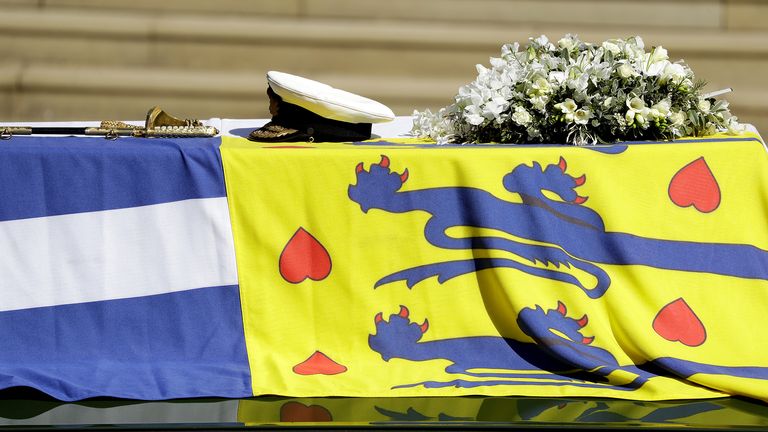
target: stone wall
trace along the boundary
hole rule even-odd
[[[416,109],[435,108],[448,104],[459,86],[475,79],[475,63],[487,64],[489,56],[498,56],[501,43],[525,40],[544,33],[554,40],[569,32],[591,41],[639,34],[648,45],[665,45],[672,59],[684,58],[708,84],[708,91],[731,86],[735,91],[727,96],[735,113],[744,121],[755,124],[760,130],[768,130],[768,91],[764,83],[768,70],[768,2],[751,0],[382,0],[163,0],[0,0],[0,119],[10,121],[121,119],[141,119],[149,106],[160,105],[173,114],[189,117],[267,118],[265,73],[272,69],[302,75],[382,101],[402,116]]]

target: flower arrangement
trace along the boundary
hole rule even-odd
[[[490,68],[477,64],[478,75],[475,81],[460,88],[453,103],[435,113],[414,111],[413,135],[434,140],[441,143],[563,143],[582,145],[634,140],[664,140],[687,136],[700,136],[722,131],[737,133],[741,128],[736,117],[731,114],[727,102],[700,94],[704,83],[695,79],[693,72],[683,61],[670,62],[665,48],[658,46],[647,52],[640,37],[608,40],[599,45],[584,42],[571,35],[566,35],[554,45],[544,36],[530,39],[527,47],[521,48],[518,43],[504,45],[501,50],[501,58],[490,58]]]

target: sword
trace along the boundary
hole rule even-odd
[[[9,140],[15,135],[72,135],[103,136],[107,139],[114,140],[121,136],[127,136],[147,138],[175,138],[212,137],[220,133],[215,127],[203,125],[199,120],[180,119],[168,114],[156,105],[148,111],[147,118],[144,126],[137,126],[119,121],[102,121],[98,127],[54,127],[44,126],[40,127],[30,126],[0,126],[0,139]]]

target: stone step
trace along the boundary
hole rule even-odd
[[[241,70],[261,74],[272,68],[302,75],[340,70],[352,75],[453,78],[469,81],[474,77],[474,63],[488,63],[488,56],[498,56],[500,45],[506,41],[526,41],[528,37],[542,33],[560,36],[554,27],[519,26],[511,30],[506,26],[469,24],[458,26],[442,23],[426,23],[416,26],[408,22],[387,22],[352,20],[304,20],[293,18],[179,16],[175,15],[117,14],[100,11],[43,10],[5,7],[0,9],[5,23],[0,28],[0,57],[27,62],[51,62],[100,66],[134,66],[204,70]],[[736,82],[747,87],[763,85],[763,77],[768,71],[768,33],[677,30],[643,32],[647,45],[663,44],[674,59],[684,58],[702,78],[719,85]],[[614,31],[594,27],[581,32],[582,39],[598,41],[616,36]]]
[[[285,0],[279,1],[221,0],[214,2],[203,0],[133,0],[129,2],[113,0],[41,0],[27,4],[43,9],[64,9],[126,11],[144,11],[155,14],[191,14],[223,15],[238,14],[292,16],[306,18],[340,18],[390,20],[470,22],[515,24],[528,23],[560,23],[572,25],[599,25],[657,27],[665,26],[715,28],[721,25],[723,15],[727,14],[730,4],[715,0],[682,1],[652,0],[474,0],[470,2],[462,0],[388,0],[384,6],[379,0]],[[18,0],[0,0],[0,4],[7,2],[18,5]]]
[[[755,0],[492,0],[474,0],[470,2],[462,0],[388,0],[385,8],[379,0],[285,0],[277,1],[221,0],[214,2],[207,0],[133,0],[129,2],[117,0],[0,0],[0,5],[38,9],[98,10],[119,12],[140,11],[152,14],[257,15],[311,18],[340,18],[388,20],[467,22],[517,24],[561,24],[581,26],[612,26],[618,30],[628,27],[689,27],[716,29],[751,29],[768,30],[768,3]]]
[[[437,21],[421,22],[397,21],[383,21],[372,19],[306,19],[291,17],[174,15],[154,15],[134,11],[117,14],[109,11],[22,8],[4,7],[0,2],[0,13],[4,17],[0,32],[4,35],[19,35],[28,37],[77,39],[97,37],[112,41],[127,40],[148,44],[166,41],[172,42],[189,39],[196,43],[265,44],[323,47],[329,46],[347,48],[366,46],[373,49],[431,49],[445,51],[497,48],[504,42],[525,41],[528,37],[546,34],[555,40],[564,34],[563,26],[556,23],[540,24],[530,23],[512,28],[504,24],[467,22],[461,25]],[[585,40],[603,40],[608,38],[641,34],[650,45],[662,44],[684,54],[766,54],[768,35],[762,33],[681,28],[677,26],[662,29],[648,28],[639,25],[622,27],[620,31],[610,26],[586,26],[572,23],[567,25],[572,33],[577,33]],[[86,53],[72,52],[76,56]]]
[[[302,15],[304,0],[282,0],[278,1],[252,0],[219,0],[215,1],[205,0],[132,0],[128,1],[120,0],[0,0],[0,5],[6,5],[31,9],[65,9],[87,11],[108,11],[121,13],[126,11],[143,12],[154,14],[172,14],[235,15],[280,15],[297,16]]]

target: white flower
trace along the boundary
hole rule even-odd
[[[451,140],[455,133],[454,124],[447,119],[447,115],[450,109],[442,108],[435,115],[428,109],[423,112],[414,111],[414,123],[411,134],[415,136],[428,137],[434,140],[439,144],[444,144]]]
[[[433,114],[429,110],[414,113],[413,133],[433,139],[438,142],[461,142],[482,140],[499,141],[511,138],[517,142],[551,142],[561,140],[564,135],[572,145],[607,141],[670,138],[686,135],[700,135],[716,131],[738,132],[740,126],[729,110],[727,102],[702,99],[692,71],[683,61],[670,62],[667,50],[659,46],[646,52],[642,38],[611,39],[596,44],[584,43],[574,36],[566,35],[554,45],[544,36],[533,38],[523,47],[516,43],[503,45],[500,58],[490,57],[490,66],[477,65],[477,79],[458,89],[452,104]]]
[[[728,120],[726,133],[730,135],[736,135],[742,133],[746,130],[745,126],[737,122],[737,118],[734,116],[730,117]]]
[[[511,60],[514,56],[519,50],[519,43],[516,42],[512,44],[505,44],[503,45],[501,50],[502,56],[503,59],[507,60]]]
[[[644,111],[637,111],[627,110],[627,112],[624,116],[624,118],[627,122],[627,125],[630,126],[636,125],[642,127],[646,126],[648,122],[645,115],[648,111],[642,112]]]
[[[554,105],[555,108],[559,109],[564,115],[565,120],[569,123],[574,121],[576,111],[578,108],[578,106],[574,100],[568,97],[565,101]]]
[[[483,116],[481,111],[479,107],[475,105],[469,105],[464,110],[464,118],[471,124],[477,126],[481,124],[485,121],[485,117]]]
[[[679,111],[673,111],[670,115],[670,120],[672,125],[675,126],[681,126],[683,125],[686,118],[685,114],[683,112]]]
[[[610,77],[612,70],[612,65],[607,62],[601,62],[599,63],[595,63],[589,72],[590,72],[591,78],[595,83],[606,80]]]
[[[567,114],[571,114],[575,112],[578,108],[578,107],[574,100],[568,97],[565,101],[554,105],[555,108],[560,109],[562,113]]]
[[[698,103],[698,109],[704,113],[708,113],[710,112],[711,104],[707,99],[701,99]]]
[[[630,45],[634,46],[642,50],[644,49],[644,42],[642,38],[638,35],[639,36],[635,36],[631,37],[627,40],[627,44]]]
[[[651,110],[647,107],[642,99],[638,97],[634,97],[627,100],[626,103],[627,107],[629,108],[625,114],[626,123],[630,126],[634,124],[644,127],[647,125],[647,119],[651,114]]]
[[[476,64],[476,70],[478,74],[478,77],[476,81],[479,81],[485,79],[485,78],[488,73],[489,69],[484,66],[480,64]]]
[[[514,93],[511,85],[505,85],[505,86],[500,89],[499,88],[499,93],[498,93],[500,97],[507,101],[509,101],[515,98],[515,94]]]
[[[658,62],[653,63],[644,68],[643,71],[647,76],[660,76],[666,68],[670,63],[668,60],[663,60]]]
[[[660,78],[662,83],[665,83],[670,81],[676,84],[680,84],[687,76],[687,71],[683,65],[675,63],[670,63],[665,66]]]
[[[633,97],[633,98],[627,100],[626,104],[629,109],[633,111],[641,111],[644,107],[645,109],[645,103],[641,98],[637,97]]]
[[[633,67],[626,63],[623,63],[618,67],[617,72],[620,77],[624,79],[626,79],[630,77],[638,75],[636,71],[635,71]]]
[[[550,71],[549,74],[548,78],[549,82],[558,86],[562,85],[566,78],[565,72],[559,71]]]
[[[546,105],[549,101],[549,97],[545,95],[538,95],[540,96],[535,96],[530,98],[530,101],[533,106],[537,109],[541,111],[543,111],[546,107]]]
[[[592,112],[587,108],[583,108],[577,110],[574,114],[573,121],[578,124],[584,125],[588,123],[588,122],[593,116]]]
[[[565,38],[561,38],[558,42],[558,46],[562,49],[570,50],[574,48],[575,44],[574,39],[571,37],[563,37]]]
[[[538,77],[531,83],[531,94],[535,94],[537,95],[541,94],[545,94],[549,92],[551,88],[550,84],[548,80],[542,77]]]
[[[660,46],[652,48],[652,52],[648,54],[648,61],[651,63],[655,63],[663,61],[669,59],[667,50]]]
[[[507,108],[508,104],[506,100],[500,97],[494,97],[489,101],[485,103],[482,110],[482,116],[490,120],[491,119],[495,119],[499,121],[501,113]]]
[[[621,49],[617,44],[612,41],[606,41],[602,43],[602,47],[607,51],[611,52],[612,54],[617,55],[621,53]]]
[[[650,109],[650,113],[651,117],[656,118],[666,118],[669,112],[671,106],[671,102],[669,99],[665,99],[653,105]]]
[[[668,60],[667,50],[660,46],[654,48],[651,52],[643,55],[640,66],[644,74],[648,76],[659,76],[670,63]]]
[[[644,57],[644,45],[643,40],[638,36],[636,36],[631,38],[627,39],[626,43],[623,48],[624,54],[628,59],[633,60]]]
[[[502,69],[506,63],[506,62],[503,58],[490,57],[489,61],[491,65],[494,70]]]
[[[411,133],[412,134],[417,136],[423,133],[429,134],[431,124],[435,118],[430,109],[428,109],[423,112],[420,112],[414,109],[413,116],[414,118]]]
[[[541,47],[549,51],[554,50],[554,46],[550,43],[549,44],[549,39],[544,35],[542,35],[537,38],[532,40],[533,44],[537,46]]]
[[[577,76],[575,79],[567,80],[566,85],[569,88],[574,90],[578,93],[582,93],[585,92],[589,84],[590,76],[585,73]]]
[[[529,112],[520,106],[516,106],[514,112],[511,116],[512,120],[516,123],[520,125],[525,126],[532,122],[532,117]]]

